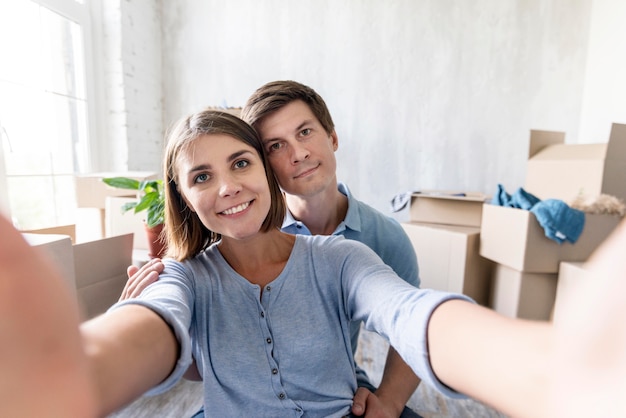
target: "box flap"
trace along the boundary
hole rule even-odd
[[[75,272],[73,260],[72,241],[68,235],[58,234],[44,234],[23,232],[22,235],[27,242],[32,246],[41,248],[56,265],[69,286],[71,292],[75,292]]]
[[[67,225],[62,225],[45,228],[27,230],[23,230],[24,233],[41,234],[64,235],[69,236],[73,244],[76,242],[76,224],[69,224]]]
[[[528,157],[531,158],[541,150],[546,147],[552,145],[563,144],[565,139],[565,133],[563,132],[546,131],[536,130],[531,130],[529,145],[529,153]]]
[[[537,152],[528,162],[543,161],[556,161],[593,160],[604,160],[607,154],[607,144],[561,144],[548,146]]]
[[[132,264],[133,233],[130,233],[94,241],[76,244],[74,246],[74,267],[76,275],[76,286],[78,290],[88,285],[93,284],[107,278],[126,274],[126,268]]]
[[[422,191],[413,193],[413,197],[421,198],[442,199],[454,200],[463,201],[484,202],[490,199],[490,197],[484,193],[474,192],[446,191],[425,190],[427,191]]]
[[[613,123],[609,139],[606,157],[608,161],[609,160],[615,160],[626,161],[626,124]]]
[[[485,201],[489,199],[486,194],[475,192],[429,191],[422,191],[411,196],[411,200],[409,213],[411,222],[421,222],[437,224],[455,225],[479,227],[482,215],[482,206]]]

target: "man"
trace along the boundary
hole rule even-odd
[[[321,235],[343,235],[347,238],[363,242],[371,248],[402,278],[413,285],[419,286],[417,258],[408,237],[398,222],[354,198],[346,185],[337,182],[335,152],[338,147],[338,138],[331,115],[323,99],[311,87],[292,81],[275,81],[260,87],[248,100],[242,111],[241,117],[256,129],[264,143],[268,158],[286,198],[288,212],[281,230],[294,234]],[[359,389],[355,395],[352,412],[356,415],[364,415],[366,408],[370,416],[414,417],[419,416],[404,406],[421,381],[391,347],[390,348],[381,385],[377,390],[370,382],[364,371],[356,366]],[[158,276],[155,272],[150,275],[151,265],[128,283],[122,298],[134,296]],[[353,323],[351,331],[352,349],[356,352],[361,323]],[[137,271],[130,268],[129,277]]]
[[[243,108],[241,117],[256,129],[265,145],[269,161],[285,194],[288,211],[282,230],[296,234],[343,235],[347,238],[360,241],[372,248],[399,276],[415,286],[419,286],[417,259],[410,241],[399,224],[354,198],[345,185],[337,182],[335,152],[338,148],[338,138],[331,115],[323,99],[312,88],[293,81],[277,81],[266,84],[253,93]],[[388,413],[399,415],[405,404],[417,387],[419,380],[394,351],[390,348],[382,384],[375,396],[387,406]],[[365,407],[369,399],[370,392],[360,389],[355,396],[353,411],[357,415],[363,412],[358,405]],[[362,370],[357,367],[357,379],[360,387],[375,391]],[[352,323],[352,352],[356,351],[360,324]],[[408,408],[404,416],[413,416]]]

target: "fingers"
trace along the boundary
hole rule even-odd
[[[139,271],[139,267],[138,267],[134,265],[130,265],[127,269],[127,276],[130,278],[134,275]]]
[[[367,398],[371,393],[367,388],[359,387],[356,392],[353,399],[352,412],[354,415],[359,416],[364,415],[366,408]]]
[[[164,266],[161,260],[157,258],[154,258],[140,268],[133,266],[128,266],[127,273],[129,278],[121,294],[120,301],[132,298],[138,297],[145,288],[158,280],[159,274],[163,271]]]

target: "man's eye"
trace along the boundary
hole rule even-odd
[[[207,174],[200,174],[194,178],[194,183],[203,183],[207,181],[208,181],[209,177]]]
[[[269,151],[271,152],[279,150],[281,148],[281,144],[277,142],[272,144],[269,147]]]
[[[311,129],[310,128],[306,128],[302,130],[301,133],[302,136],[307,136],[311,133]]]

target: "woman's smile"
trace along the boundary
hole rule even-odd
[[[253,200],[252,201],[246,202],[230,208],[223,211],[219,214],[226,215],[233,215],[238,214],[244,211],[245,210],[252,204]]]

